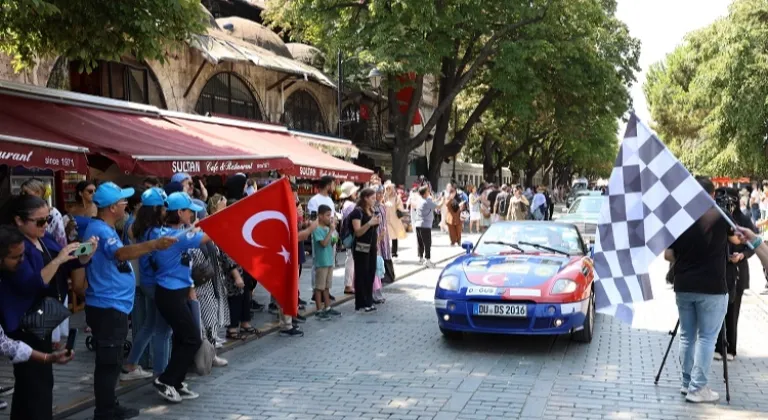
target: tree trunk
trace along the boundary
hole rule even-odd
[[[391,153],[393,165],[392,170],[392,182],[396,185],[405,185],[405,179],[408,173],[409,157],[410,151],[405,148],[395,145]]]

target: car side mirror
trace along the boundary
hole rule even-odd
[[[474,247],[474,245],[472,242],[468,241],[464,241],[463,243],[462,241],[461,247],[465,250],[467,255],[469,255]]]

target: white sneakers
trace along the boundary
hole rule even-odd
[[[714,355],[714,360],[721,361],[722,361],[722,356],[721,354],[716,352]],[[726,360],[729,361],[733,361],[735,358],[735,356],[731,354],[727,354],[726,356]]]
[[[186,382],[182,382],[182,387],[177,389],[172,386],[163,383],[159,381],[159,378],[156,378],[153,384],[160,396],[170,402],[179,403],[185,400],[190,400],[199,398],[200,395],[190,390]]]
[[[120,375],[120,381],[131,381],[144,379],[148,379],[153,377],[153,373],[145,371],[141,366],[137,366],[134,370],[130,372],[123,370]]]
[[[218,356],[215,356],[213,360],[213,366],[216,367],[223,367],[228,366],[228,361],[225,359]]]
[[[704,387],[692,392],[688,392],[686,396],[686,401],[694,403],[698,403],[715,402],[719,400],[719,394],[708,387]]]

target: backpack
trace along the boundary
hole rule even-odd
[[[504,193],[506,194],[500,194],[498,197],[499,202],[498,209],[498,213],[501,215],[506,216],[507,212],[508,212],[509,202],[509,198],[510,198],[509,194]]]
[[[354,242],[354,232],[352,228],[350,215],[352,214],[350,211],[350,214],[343,218],[341,226],[340,234],[341,242],[345,249],[352,249]],[[353,211],[357,211],[356,207]]]

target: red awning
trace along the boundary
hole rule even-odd
[[[28,168],[34,168],[71,171],[83,173],[87,172],[87,160],[86,155],[88,149],[80,146],[65,138],[46,131],[32,125],[0,113],[0,164],[12,166],[22,166]]]
[[[207,136],[185,129],[162,118],[134,113],[105,111],[83,106],[61,105],[45,101],[4,95],[0,95],[0,113],[12,117],[14,121],[21,122],[69,139],[89,149],[91,153],[101,154],[111,159],[126,173],[139,173],[167,177],[176,172],[187,172],[191,174],[230,174],[240,172],[263,172],[288,168],[293,164],[282,155],[254,152],[262,149],[246,148],[224,137],[213,135]]]
[[[286,156],[293,162],[294,167],[281,172],[304,179],[316,179],[329,174],[341,180],[348,180],[358,182],[365,182],[370,178],[372,171],[334,157],[316,149],[287,134],[280,132],[259,131],[255,129],[176,118],[167,118],[184,128],[198,133],[203,136],[219,136],[250,150],[267,150],[271,154]]]

